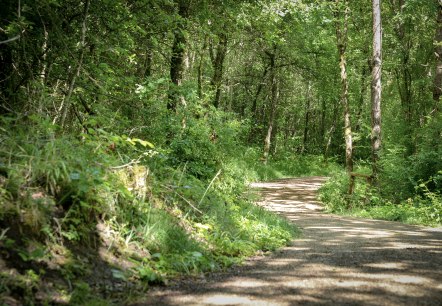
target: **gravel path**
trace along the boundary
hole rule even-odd
[[[264,194],[261,205],[286,216],[302,229],[303,235],[291,245],[269,256],[263,256],[249,260],[245,266],[233,269],[227,273],[213,275],[201,280],[185,281],[169,288],[159,288],[151,291],[144,301],[133,305],[442,305],[442,229],[420,227],[391,222],[344,217],[322,213],[322,207],[316,200],[315,192],[326,179],[321,177],[308,177],[253,184]]]

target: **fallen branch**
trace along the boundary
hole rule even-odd
[[[204,198],[211,186],[215,180],[220,174],[221,173],[221,169],[220,169],[211,181],[207,188],[206,189],[203,195],[198,204],[198,206],[201,204]]]
[[[203,214],[203,212],[196,207],[188,200],[176,191],[175,191],[173,187],[170,187],[166,185],[162,185],[162,186],[171,191],[176,195],[186,202],[189,206],[190,206],[195,210],[201,214]]]

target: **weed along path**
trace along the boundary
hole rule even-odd
[[[316,191],[326,179],[319,177],[308,177],[253,184],[264,194],[260,205],[284,215],[301,228],[303,235],[289,246],[270,255],[251,259],[242,267],[235,268],[223,274],[214,274],[202,280],[181,282],[169,288],[159,288],[152,291],[146,299],[135,305],[442,305],[442,230],[407,225],[391,222],[343,217],[323,213],[321,205],[316,201]]]

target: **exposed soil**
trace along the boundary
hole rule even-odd
[[[170,287],[153,289],[144,300],[135,305],[442,305],[442,229],[420,227],[391,222],[344,217],[322,213],[322,205],[316,201],[316,191],[326,179],[321,177],[308,177],[253,184],[263,193],[262,205],[285,216],[302,229],[302,237],[294,241],[292,245],[270,255],[251,259],[242,267],[237,267],[225,273],[211,275],[203,279],[180,282]]]

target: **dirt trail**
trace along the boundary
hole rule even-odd
[[[263,200],[260,204],[287,217],[299,226],[303,233],[301,238],[294,241],[292,245],[281,250],[270,256],[252,259],[244,266],[227,273],[213,275],[204,280],[190,281],[170,288],[153,290],[145,301],[136,305],[442,305],[442,230],[415,226],[404,225],[399,223],[343,217],[321,213],[322,207],[316,200],[316,191],[326,179],[319,177],[308,177],[253,184],[263,193]]]

